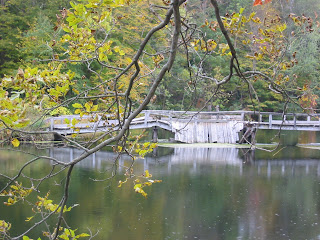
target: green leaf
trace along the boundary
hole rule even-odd
[[[72,8],[75,8],[76,7],[75,3],[70,1],[70,6],[71,4]]]
[[[99,53],[99,60],[102,61],[107,61],[108,59],[108,57],[103,53]]]
[[[49,89],[49,94],[56,97],[59,97],[60,93],[60,92],[54,89]]]
[[[15,125],[16,128],[22,128],[27,126],[30,122],[30,120],[28,119],[20,119],[22,120],[18,120]]]
[[[66,28],[63,28],[64,31],[68,33],[71,32],[70,29],[69,29],[65,27]]]
[[[5,116],[0,116],[0,118],[5,124],[10,125],[13,123],[11,119]]]

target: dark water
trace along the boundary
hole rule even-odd
[[[148,194],[147,199],[134,192],[132,183],[125,184],[121,188],[117,187],[119,179],[124,180],[123,171],[131,162],[124,157],[120,161],[119,173],[113,180],[95,182],[90,179],[101,179],[109,177],[113,157],[112,153],[98,153],[78,165],[74,170],[72,178],[68,205],[81,204],[66,215],[66,219],[73,229],[79,228],[78,232],[88,232],[88,227],[93,233],[100,231],[95,239],[130,240],[151,239],[155,240],[174,239],[320,239],[320,151],[291,147],[287,147],[276,155],[260,151],[250,152],[244,158],[245,150],[223,148],[219,149],[193,148],[159,149],[159,156],[138,160],[135,164],[135,174],[141,174],[147,169],[153,174],[153,178],[164,181],[145,189]],[[13,232],[21,231],[30,225],[25,219],[33,214],[31,210],[19,204],[14,207],[0,206],[0,219],[5,219],[13,224]],[[0,171],[12,176],[29,157],[23,153],[0,152]],[[64,161],[69,161],[71,157],[81,154],[76,149],[54,149],[36,152],[40,154],[54,156]],[[52,168],[49,161],[40,161],[34,167],[26,168],[25,174],[41,177]],[[57,199],[61,194],[60,187],[56,185],[62,178],[56,178],[42,186],[40,195],[44,195],[49,189],[51,198]],[[28,235],[33,237],[42,235],[40,230]],[[4,179],[0,177],[0,185],[4,185]],[[160,154],[165,151],[166,155]]]

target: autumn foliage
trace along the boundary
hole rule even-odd
[[[260,0],[255,0],[253,4],[253,6],[256,6],[266,4],[272,2],[272,0],[262,0],[264,1]]]

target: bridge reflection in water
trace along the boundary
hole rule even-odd
[[[139,157],[135,162],[135,166],[142,170],[146,170],[155,167],[161,163],[163,172],[163,165],[165,165],[167,170],[162,174],[170,174],[172,168],[179,167],[179,165],[189,166],[190,170],[195,172],[197,167],[208,166],[232,166],[238,169],[241,176],[243,173],[243,168],[249,166],[257,175],[266,175],[269,179],[272,174],[280,175],[295,174],[298,168],[301,175],[301,169],[304,169],[305,174],[313,173],[320,177],[320,155],[318,159],[283,159],[255,160],[255,150],[231,148],[193,148],[180,147],[174,148],[171,154],[162,156],[148,156],[143,159]],[[102,170],[113,165],[117,155],[115,152],[100,151],[93,154],[76,165],[77,167],[84,168]],[[83,151],[72,148],[52,148],[48,150],[48,155],[61,161],[68,162],[72,161],[74,158],[81,155]],[[132,159],[127,155],[122,155],[119,159],[118,171],[122,172],[125,166],[130,166]]]

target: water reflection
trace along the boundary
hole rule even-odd
[[[89,179],[99,178],[113,163],[115,155],[109,152],[99,152],[82,162],[75,168],[70,191],[70,204],[79,203],[80,207],[74,209],[67,217],[70,225],[84,232],[89,226],[92,231],[100,230],[100,233],[96,239],[110,239],[114,240],[131,239],[244,239],[319,239],[320,231],[320,156],[319,151],[290,148],[287,154],[273,156],[267,153],[251,152],[249,156],[242,156],[246,151],[227,148],[175,148],[167,155],[152,156],[137,160],[135,164],[135,173],[139,174],[148,169],[155,178],[164,180],[162,184],[157,184],[146,190],[148,194],[147,200],[134,193],[132,183],[125,184],[122,188],[117,188],[117,181],[125,179],[120,173],[112,182],[94,182]],[[47,154],[62,161],[67,161],[83,153],[75,149],[55,148],[50,150]],[[0,206],[0,211],[3,218],[13,216],[22,219],[21,224],[25,224],[23,219],[30,214],[22,209],[16,211]],[[122,156],[119,162],[118,172],[121,173],[131,162],[130,158]],[[48,185],[53,193],[56,186]],[[12,157],[10,167],[17,159]],[[38,171],[46,171],[43,165]],[[295,157],[292,156],[292,151],[296,153]]]
[[[137,164],[145,170],[150,169],[149,165],[153,166],[161,164],[165,164],[167,167],[167,173],[170,173],[173,166],[188,166],[196,172],[197,166],[207,165],[208,167],[227,166],[234,166],[238,168],[241,176],[243,173],[243,167],[251,168],[251,172],[253,169],[260,175],[266,175],[270,178],[274,174],[282,174],[280,175],[290,174],[294,175],[296,173],[296,169],[299,169],[299,174],[315,174],[320,177],[320,163],[319,159],[299,159],[295,158],[281,159],[271,159],[269,153],[257,150],[253,150],[230,148],[174,148],[172,152],[168,155],[158,156],[148,156],[143,159],[138,159]],[[99,151],[78,164],[77,167],[101,170],[114,163],[114,161],[117,155],[112,152]],[[83,151],[72,148],[52,148],[48,150],[48,155],[61,161],[68,162],[81,155]],[[119,164],[119,172],[122,172],[123,166],[130,165],[132,160],[129,156],[125,155],[120,157]],[[312,152],[311,156],[320,158],[320,151],[307,149],[308,152]],[[269,159],[255,159],[256,153],[257,151],[260,158],[262,153],[269,157]],[[299,150],[305,153],[305,149],[294,148],[295,152]],[[288,150],[291,151],[292,147]]]

